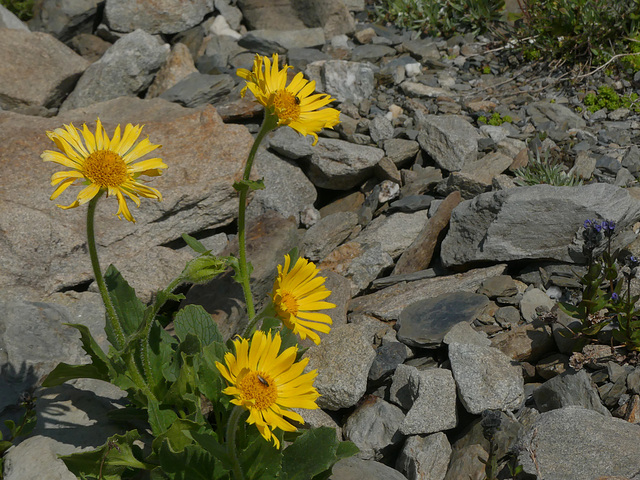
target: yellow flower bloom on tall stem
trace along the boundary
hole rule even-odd
[[[84,125],[82,130],[76,128],[72,124],[47,132],[47,136],[52,140],[61,152],[47,150],[40,157],[45,161],[53,162],[72,169],[52,174],[51,185],[57,186],[50,198],[54,200],[71,185],[79,179],[86,187],[79,192],[75,201],[66,206],[57,205],[64,209],[75,208],[89,201],[106,190],[107,196],[115,195],[118,200],[118,217],[135,222],[128,208],[125,197],[129,197],[136,205],[140,205],[140,197],[162,199],[160,192],[139,182],[138,177],[142,175],[158,177],[167,165],[159,158],[153,158],[133,163],[138,159],[161,146],[150,143],[147,137],[135,145],[143,127],[137,125],[127,124],[122,135],[119,124],[115,130],[113,136],[110,140],[98,117],[95,135]]]
[[[296,363],[297,347],[289,347],[280,354],[281,338],[279,333],[272,335],[259,330],[254,333],[250,342],[243,338],[234,340],[235,354],[228,352],[224,358],[226,366],[216,361],[216,366],[229,385],[222,393],[235,397],[230,402],[249,411],[247,423],[256,425],[261,435],[268,441],[273,441],[274,445],[279,448],[279,441],[272,431],[277,428],[287,432],[297,430],[288,420],[304,423],[302,417],[290,409],[294,408],[315,409],[319,408],[315,402],[319,395],[312,382],[318,374],[315,370],[303,374],[309,358]]]
[[[285,255],[285,265],[278,265],[278,275],[275,281],[271,297],[274,305],[277,317],[281,319],[285,326],[304,339],[308,336],[314,343],[320,344],[320,337],[314,330],[324,333],[329,333],[332,322],[331,318],[326,314],[317,312],[319,310],[334,308],[335,304],[323,301],[332,293],[324,286],[325,278],[318,276],[319,272],[314,263],[300,257],[290,271],[291,260],[289,255]]]
[[[277,126],[287,125],[303,135],[310,135],[314,137],[313,145],[317,144],[318,138],[317,133],[324,128],[331,128],[339,122],[339,112],[332,108],[322,108],[334,100],[329,94],[314,94],[315,82],[306,80],[301,72],[297,73],[287,86],[287,70],[292,67],[286,65],[280,71],[278,63],[278,54],[273,54],[272,59],[256,54],[252,71],[239,68],[236,74],[248,82],[241,92],[242,97],[248,88],[266,109],[268,114],[277,116]]]

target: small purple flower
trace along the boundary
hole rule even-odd
[[[584,222],[584,228],[587,229],[591,226],[591,220],[587,219]]]
[[[592,221],[592,228],[594,228],[596,232],[600,233],[602,230],[602,225],[594,221],[593,223]]]
[[[613,292],[611,295],[611,298],[612,302],[616,303],[619,299],[619,295],[617,293]]]
[[[605,220],[602,222],[602,226],[603,232],[606,237],[610,237],[613,235],[615,228],[615,222],[612,220]]]

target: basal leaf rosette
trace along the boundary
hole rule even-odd
[[[136,144],[143,127],[138,125],[127,124],[122,132],[119,124],[110,140],[98,117],[94,136],[85,123],[82,130],[78,129],[71,124],[47,132],[47,136],[53,141],[61,152],[47,150],[40,156],[44,161],[56,163],[70,169],[54,173],[51,179],[52,186],[58,185],[49,199],[54,200],[71,185],[78,181],[86,186],[78,193],[76,200],[67,206],[57,205],[64,209],[75,208],[89,201],[102,192],[106,192],[108,196],[115,196],[118,201],[117,217],[135,222],[127,205],[125,197],[129,197],[136,205],[140,205],[140,197],[162,199],[160,192],[156,189],[143,184],[137,179],[141,176],[159,176],[167,166],[160,158],[154,158],[136,161],[161,146],[152,144],[147,137]]]
[[[292,346],[280,353],[281,338],[279,333],[271,334],[259,330],[254,333],[250,342],[246,339],[240,338],[233,341],[235,353],[227,352],[224,359],[226,365],[216,361],[216,366],[229,385],[222,393],[235,397],[230,402],[249,411],[248,424],[255,424],[262,436],[268,441],[272,441],[278,449],[280,445],[279,440],[272,432],[276,429],[293,432],[297,429],[289,421],[304,423],[303,417],[290,409],[296,408],[313,409],[319,408],[315,402],[319,395],[312,383],[317,375],[316,370],[302,373],[310,359],[304,359],[296,363],[297,347]]]
[[[339,111],[333,108],[321,108],[335,100],[328,94],[314,94],[315,88],[315,81],[306,80],[301,72],[297,73],[287,86],[287,70],[292,67],[286,65],[280,70],[278,63],[278,54],[273,54],[272,59],[256,54],[252,70],[239,69],[236,74],[248,82],[241,92],[242,97],[249,90],[253,93],[257,101],[264,106],[268,115],[275,115],[277,119],[277,126],[287,125],[305,136],[311,134],[314,138],[313,145],[317,144],[318,138],[317,133],[324,128],[331,128],[339,122]]]

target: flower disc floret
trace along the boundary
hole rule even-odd
[[[290,329],[302,339],[309,337],[316,344],[320,344],[320,337],[315,331],[329,333],[332,320],[328,315],[317,311],[334,308],[335,304],[323,300],[330,296],[331,292],[324,286],[325,278],[318,276],[319,272],[314,263],[300,257],[291,269],[291,260],[289,255],[285,255],[285,264],[278,266],[278,273],[271,296],[277,317],[281,319],[284,325]]]
[[[301,72],[297,73],[287,86],[287,72],[290,66],[286,65],[280,70],[278,63],[278,54],[273,54],[272,59],[256,54],[252,70],[238,69],[237,74],[247,82],[241,93],[242,97],[249,90],[253,93],[257,101],[265,107],[267,115],[273,115],[277,117],[277,126],[287,125],[303,135],[310,135],[314,137],[313,145],[317,144],[318,138],[317,133],[324,128],[331,128],[339,122],[339,112],[333,108],[322,108],[335,100],[328,94],[314,94],[315,88],[315,82],[306,80]]]
[[[297,430],[289,421],[304,423],[303,417],[290,409],[295,408],[315,409],[319,408],[315,402],[319,395],[313,384],[317,371],[303,372],[309,360],[308,358],[296,363],[297,347],[289,347],[280,354],[281,338],[279,333],[272,334],[257,330],[253,335],[251,341],[241,338],[233,341],[235,353],[226,353],[224,359],[226,365],[216,361],[216,367],[229,385],[222,393],[235,397],[230,402],[249,410],[247,423],[256,425],[261,435],[268,441],[273,441],[274,445],[279,448],[279,440],[272,432],[277,428],[287,432]]]
[[[136,144],[143,127],[137,125],[127,124],[122,133],[119,124],[110,140],[98,117],[94,136],[85,123],[82,130],[76,128],[72,124],[47,132],[47,136],[53,141],[61,152],[46,150],[40,157],[45,161],[57,163],[72,170],[57,172],[52,175],[51,182],[52,186],[58,185],[49,199],[54,200],[71,185],[79,180],[86,186],[78,194],[76,200],[67,206],[57,205],[64,209],[75,208],[89,201],[101,192],[106,192],[108,196],[116,196],[118,203],[117,216],[133,222],[135,221],[128,208],[125,196],[130,198],[136,205],[140,205],[139,197],[163,199],[158,190],[140,183],[138,176],[159,176],[167,166],[159,157],[136,162],[140,158],[161,146],[150,143],[147,137]]]

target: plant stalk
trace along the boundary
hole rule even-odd
[[[109,295],[100,266],[96,247],[95,236],[94,221],[97,204],[104,192],[102,191],[89,201],[87,213],[87,232],[88,248],[94,275],[99,290],[107,313],[108,318],[119,345],[117,348],[122,349],[125,344],[125,335],[121,324]]]
[[[238,228],[239,266],[240,270],[241,284],[243,289],[249,322],[252,321],[255,315],[255,310],[250,287],[250,281],[246,256],[246,208],[248,192],[249,188],[241,188],[239,197]],[[243,177],[243,181],[249,181],[252,167],[259,146],[266,134],[277,127],[277,117],[265,110],[265,114],[261,128],[256,137],[249,153],[245,167]]]
[[[227,424],[226,439],[227,452],[232,463],[232,470],[235,480],[244,480],[244,477],[237,453],[236,444],[236,434],[240,418],[246,409],[239,406],[235,406],[230,416]]]

